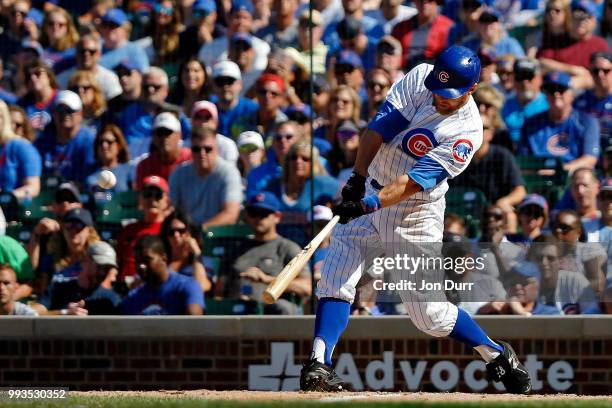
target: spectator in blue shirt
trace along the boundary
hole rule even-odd
[[[46,63],[53,68],[64,60],[74,59],[76,52],[76,45],[79,39],[79,35],[77,30],[69,13],[64,9],[60,7],[55,7],[47,12],[43,21],[43,27],[41,35],[40,42],[44,49],[43,58]]]
[[[159,236],[151,235],[146,235],[138,240],[134,249],[138,275],[143,279],[144,284],[131,291],[127,296],[121,306],[123,314],[132,315],[203,315],[204,306],[204,295],[197,281],[191,277],[185,276],[171,270],[168,265],[168,256],[162,240]]]
[[[114,8],[107,11],[105,15],[101,18],[101,26],[100,31],[104,41],[103,54],[100,60],[100,65],[112,70],[124,60],[128,60],[137,67],[140,72],[145,72],[149,67],[149,60],[143,48],[129,41],[129,34],[131,25],[125,13],[120,8]]]
[[[236,140],[242,132],[250,130],[257,130],[257,112],[259,107],[257,103],[249,99],[240,96],[243,84],[240,69],[237,64],[229,60],[225,60],[214,65],[212,72],[215,96],[210,100],[218,106],[219,121],[218,132],[221,134]]]
[[[38,152],[29,141],[21,138],[14,133],[12,128],[10,114],[7,106],[2,100],[0,103],[0,191],[7,192],[12,192],[18,199],[22,199],[26,197],[34,197],[38,195],[40,191],[41,159]]]
[[[38,137],[42,131],[52,120],[52,110],[57,93],[58,85],[54,74],[52,70],[40,60],[36,60],[31,63],[24,66],[23,71],[27,93],[19,99],[17,103],[26,111],[31,125]]]
[[[365,34],[375,41],[379,39],[385,35],[383,26],[377,19],[365,14],[363,5],[364,1],[362,0],[342,0],[342,4],[345,17],[351,17],[361,22]],[[337,26],[340,21],[336,21],[327,25],[323,35],[323,41],[327,44],[333,44],[337,39]]]
[[[599,122],[601,131],[601,146],[604,151],[607,147],[612,144],[612,54],[608,53],[597,52],[592,55],[590,59],[590,69],[594,84],[594,88],[586,91],[577,98],[574,103],[574,107],[585,112],[589,113],[597,118]]]
[[[594,168],[600,152],[600,133],[598,121],[591,115],[573,109],[574,94],[570,84],[571,76],[563,72],[553,72],[546,75],[543,87],[550,109],[527,120],[523,127],[518,152],[523,155],[529,155],[544,158],[556,157],[561,159],[564,163],[564,169],[570,172],[581,167]]]
[[[536,59],[520,58],[514,64],[513,69],[515,94],[506,100],[501,112],[502,117],[507,127],[513,142],[516,143],[520,140],[521,132],[525,120],[542,113],[548,111],[548,103],[545,95],[541,92],[542,80],[541,68],[539,63]]]
[[[60,175],[67,180],[74,181],[80,184],[84,183],[85,179],[90,172],[94,163],[93,148],[95,135],[88,128],[82,127],[83,114],[82,109],[82,103],[78,95],[71,91],[59,91],[55,105],[54,103],[53,123],[47,127],[34,144],[38,150],[43,161],[43,174]]]
[[[358,54],[361,59],[363,67],[367,73],[374,66],[377,46],[377,42],[365,34],[363,29],[362,22],[352,17],[346,17],[338,23],[336,27],[338,39],[328,44],[329,47],[328,56],[332,56],[342,49],[351,50]]]
[[[492,48],[496,55],[512,54],[518,57],[524,57],[525,53],[520,43],[514,38],[509,36],[504,29],[499,12],[491,7],[483,10],[479,17],[478,38],[468,40],[462,44],[475,52],[482,48]]]

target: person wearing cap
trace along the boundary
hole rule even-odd
[[[525,265],[524,267],[514,268],[504,280],[508,289],[508,302],[500,309],[500,314],[528,316],[537,315],[558,315],[562,312],[555,306],[538,302],[540,288],[541,274],[538,268],[534,266],[532,267]]]
[[[458,11],[458,22],[455,18],[455,24],[451,29],[449,35],[449,44],[460,44],[477,37],[477,33],[479,25],[479,18],[483,8],[483,0],[460,0],[460,8]]]
[[[56,78],[52,70],[40,60],[37,59],[23,66],[22,72],[27,92],[17,102],[27,113],[30,123],[35,132],[38,138],[43,130],[52,120],[52,115],[55,101],[59,87],[57,83]]]
[[[508,234],[508,241],[521,244],[527,244],[531,243],[541,235],[548,221],[549,211],[549,207],[545,198],[537,194],[528,194],[517,207],[518,213],[518,217],[521,233],[512,234]]]
[[[251,0],[232,0],[232,3],[229,15],[227,35],[216,39],[209,43],[203,45],[198,52],[198,58],[208,66],[212,66],[216,63],[224,60],[228,58],[229,40],[237,33],[250,33],[253,25],[253,16],[255,11]],[[259,38],[253,36],[253,47],[255,54],[254,68],[262,70],[266,69],[268,55],[270,52],[270,45]]]
[[[127,225],[122,228],[117,239],[117,246],[118,262],[120,274],[119,278],[129,284],[133,282],[136,272],[134,256],[134,244],[141,237],[148,234],[159,234],[163,220],[172,210],[169,198],[169,186],[166,180],[156,175],[152,175],[145,178],[142,182],[142,188],[139,192],[138,199],[138,206],[143,214],[143,219]]]
[[[122,314],[127,315],[202,315],[205,307],[204,296],[199,284],[194,278],[174,272],[168,265],[169,256],[161,238],[155,235],[145,235],[138,240],[135,246],[136,262],[138,266],[138,273],[144,283],[128,293],[120,307]]]
[[[175,169],[180,164],[191,160],[191,152],[189,148],[181,146],[182,135],[180,122],[175,114],[171,112],[161,112],[155,118],[153,126],[152,146],[154,148],[152,153],[138,164],[136,170],[135,189],[140,190],[144,179],[149,176],[154,175],[160,176],[161,178],[168,179],[170,175]]]
[[[19,200],[30,199],[39,195],[41,186],[40,179],[42,168],[42,163],[41,158],[36,148],[32,145],[30,141],[20,137],[13,132],[12,122],[8,107],[4,101],[0,101],[0,144],[0,151],[2,152],[0,160],[0,191],[4,192],[11,193]]]
[[[401,70],[402,62],[402,47],[400,42],[389,34],[380,40],[376,47],[375,64],[375,68],[381,68],[388,72],[394,82],[404,76],[404,72]]]
[[[270,136],[277,125],[288,120],[287,116],[282,112],[281,108],[284,104],[286,100],[287,84],[283,78],[273,73],[264,73],[257,81],[256,85],[257,99],[259,106],[257,113],[257,128],[266,139]]]
[[[237,142],[237,146],[239,151],[239,157],[238,168],[242,176],[243,184],[246,187],[247,182],[246,177],[250,170],[261,165],[264,161],[266,156],[265,147],[263,138],[259,133],[252,131],[248,131],[240,134]]]
[[[589,71],[591,54],[598,52],[609,52],[610,50],[606,40],[594,34],[597,24],[597,12],[595,4],[588,0],[571,0],[571,21],[569,31],[564,33],[559,41],[551,44],[547,47],[539,49],[537,55],[545,71],[560,71],[571,75],[573,88],[581,89],[589,89],[594,85]]]
[[[297,31],[297,40],[295,45],[290,47],[285,48],[285,52],[291,56],[295,63],[307,73],[309,73],[312,65],[313,74],[324,74],[326,70],[325,64],[328,51],[328,46],[321,41],[323,32],[322,19],[321,15],[316,9],[312,9],[312,19],[309,10],[303,10],[299,16],[299,21]],[[311,36],[312,38],[312,48],[311,45]]]
[[[21,285],[17,282],[17,274],[11,265],[7,263],[0,263],[0,316],[38,316],[38,313],[30,307],[18,301],[16,301],[22,297],[16,294]]]
[[[170,197],[175,208],[187,214],[204,229],[210,226],[233,224],[238,220],[242,198],[242,185],[239,171],[234,163],[230,163],[218,157],[218,147],[216,143],[216,132],[208,127],[198,127],[193,129],[191,140],[192,161],[181,165],[172,173],[169,180],[170,188]]]
[[[363,68],[367,72],[374,66],[376,50],[376,42],[364,34],[362,26],[362,22],[352,17],[346,17],[340,21],[336,27],[338,36],[338,41],[330,44],[329,51],[329,55],[335,55],[341,50],[349,50],[355,52],[360,57]]]
[[[365,13],[363,0],[342,0],[342,5],[344,12],[343,18],[349,17],[361,22],[363,32],[369,37],[372,42],[376,42],[385,34],[382,25],[377,19],[370,16]],[[337,28],[341,21],[342,20],[337,20],[326,25],[323,36],[323,41],[331,47],[337,47],[339,42],[339,34]]]
[[[246,222],[253,228],[254,239],[244,246],[244,251],[237,255],[231,269],[232,273],[221,285],[228,286],[232,284],[231,280],[240,281],[240,295],[253,300],[262,301],[263,292],[268,284],[278,275],[285,265],[302,250],[296,243],[280,235],[276,229],[281,220],[280,204],[275,195],[269,192],[262,192],[248,199],[246,207]],[[277,314],[292,315],[299,314],[300,310],[296,303],[306,299],[311,293],[310,271],[306,265],[290,284],[285,292],[275,304],[268,306],[264,309],[264,314]]]
[[[517,144],[520,139],[521,130],[526,120],[536,115],[546,112],[549,108],[546,96],[542,93],[541,89],[543,81],[540,63],[535,59],[524,57],[526,58],[520,58],[515,61],[512,69],[514,78],[514,85],[515,93],[507,99],[502,108],[501,114],[510,134],[512,141]]]
[[[587,113],[576,110],[572,106],[575,94],[571,86],[571,76],[564,72],[551,72],[545,76],[543,87],[550,109],[526,120],[521,130],[521,136],[518,150],[518,154],[533,156],[541,158],[556,158],[562,161],[564,169],[571,172],[581,167],[594,168],[600,153],[600,128],[596,118]]]
[[[365,73],[361,59],[358,54],[350,50],[341,50],[332,56],[334,77],[337,85],[347,85],[359,94],[362,103],[367,103],[367,93],[364,86],[364,82]]]
[[[356,160],[357,153],[359,145],[360,128],[355,122],[349,119],[341,122],[338,126],[335,134],[336,140],[334,149],[330,155],[330,165],[332,174],[342,183],[346,181],[352,173],[352,169]]]
[[[277,125],[272,138],[272,146],[268,152],[266,161],[253,169],[247,174],[247,183],[246,194],[248,198],[264,190],[269,183],[282,175],[282,166],[292,145],[302,138],[303,134],[298,123],[292,121],[288,121]]]
[[[597,118],[600,125],[602,150],[612,144],[612,53],[607,53],[597,52],[592,54],[590,61],[590,71],[594,84],[594,88],[586,90],[575,100],[574,105],[577,109],[588,112]]]
[[[98,63],[102,54],[102,44],[99,35],[91,33],[81,36],[76,45],[76,67],[70,68],[60,73],[57,77],[57,81],[62,88],[67,88],[68,81],[77,70],[82,70],[92,72],[95,76],[95,78],[103,92],[105,98],[108,102],[122,93],[122,88],[116,73],[111,70],[106,68]]]
[[[262,70],[254,68],[255,52],[252,45],[253,43],[253,35],[241,33],[236,33],[230,41],[228,56],[230,60],[236,63],[240,69],[241,73],[242,87],[241,97],[248,93],[252,86],[256,83],[262,72]]]
[[[417,13],[416,7],[404,5],[402,0],[381,0],[380,8],[369,10],[365,13],[376,20],[381,25],[385,35],[389,35],[395,25],[412,17]]]
[[[59,91],[55,100],[53,111],[53,123],[44,130],[33,144],[38,150],[43,161],[43,174],[50,175],[60,175],[65,179],[82,185],[95,164],[92,147],[94,142],[95,136],[90,128],[82,126],[83,120],[83,105],[78,95],[71,91]]]
[[[122,61],[115,67],[114,71],[118,77],[122,92],[115,97],[107,101],[107,110],[103,118],[103,123],[119,123],[120,118],[123,111],[128,105],[137,101],[142,96],[142,73],[137,66],[127,59]]]
[[[217,132],[219,125],[219,119],[218,110],[215,104],[209,101],[203,100],[195,103],[192,109],[191,118],[192,128],[201,127],[208,127]],[[230,163],[238,163],[239,153],[235,142],[229,137],[225,136],[218,132],[216,136],[217,145],[219,152],[219,156]]]
[[[124,60],[129,60],[138,67],[140,72],[144,72],[148,70],[149,66],[149,60],[147,55],[143,48],[135,43],[129,41],[131,28],[131,24],[126,14],[120,8],[112,8],[107,11],[105,15],[101,18],[100,32],[104,42],[102,50],[103,54],[100,60],[100,65],[112,70]]]
[[[196,57],[201,47],[206,44],[211,43],[213,40],[227,35],[227,30],[223,25],[218,23],[218,14],[215,0],[197,0],[193,2],[191,10],[192,22],[187,28],[180,33],[179,38],[179,54],[183,56]]]
[[[272,8],[275,12],[270,20],[269,24],[258,30],[255,34],[256,36],[272,46],[272,48],[279,48],[283,49],[289,47],[295,47],[297,42],[298,22],[295,17],[298,6],[298,0],[273,0]]]
[[[115,250],[107,243],[103,241],[97,241],[89,245],[81,261],[81,270],[76,279],[64,281],[54,281],[40,297],[31,306],[42,315],[65,315],[76,316],[99,315],[112,315],[117,314],[121,298],[112,288],[118,273]]]
[[[408,70],[412,68],[421,62],[430,61],[443,51],[448,43],[450,31],[454,24],[453,21],[439,12],[439,5],[443,2],[438,0],[436,1],[419,1],[414,3],[417,9],[417,14],[409,19],[398,23],[392,30],[391,35],[399,40],[403,49],[402,62],[402,67]]]
[[[475,51],[479,49],[491,49],[497,55],[511,54],[520,58],[525,56],[524,50],[520,43],[515,38],[508,35],[504,28],[499,11],[494,8],[488,7],[482,9],[478,21],[477,38],[469,39],[461,44]]]
[[[232,61],[227,60],[218,63],[213,66],[212,74],[213,78],[213,89],[216,97],[212,101],[217,105],[218,109],[219,121],[218,132],[226,136],[236,140],[240,133],[249,130],[256,130],[257,124],[257,112],[259,107],[257,103],[247,98],[240,96],[243,89],[241,72],[237,64]]]

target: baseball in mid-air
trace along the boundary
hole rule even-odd
[[[106,189],[110,189],[114,187],[116,183],[116,176],[111,171],[107,170],[102,170],[99,175],[97,181],[97,183],[101,188]]]

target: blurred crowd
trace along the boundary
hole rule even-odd
[[[330,208],[351,172],[363,128],[374,117],[394,82],[419,63],[430,63],[449,44],[462,44],[478,54],[482,67],[480,84],[473,96],[483,120],[484,140],[467,171],[449,182],[444,236],[453,257],[490,253],[486,270],[462,274],[446,271],[452,279],[484,282],[478,299],[456,293],[448,295],[473,313],[542,314],[612,313],[612,53],[612,1],[608,0],[415,0],[216,0],[0,0],[0,277],[0,314],[192,314],[252,311],[269,314],[298,314],[311,311],[310,297],[326,252],[326,242],[316,253],[311,267],[303,269],[276,305],[260,305],[264,288],[332,216]],[[355,314],[402,314],[398,304],[377,301],[364,279],[364,293],[354,305]],[[103,170],[115,174],[115,187],[106,190],[98,184]]]

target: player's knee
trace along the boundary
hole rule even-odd
[[[457,312],[456,306],[448,302],[428,302],[426,303],[416,302],[407,305],[407,310],[414,325],[421,331],[433,337],[447,337],[452,331],[456,320]]]

